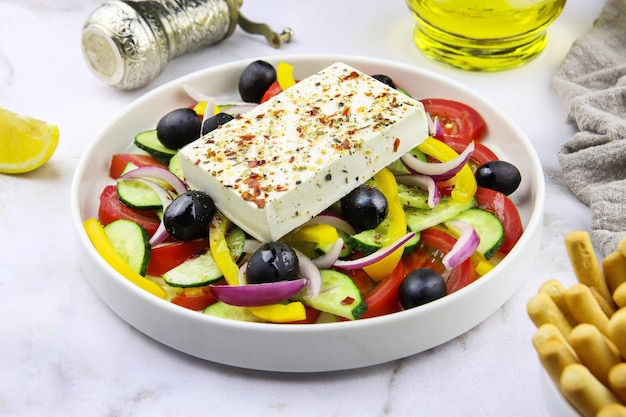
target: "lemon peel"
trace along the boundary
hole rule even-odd
[[[30,172],[41,166],[50,159],[58,145],[59,131],[58,126],[27,116],[19,115],[0,107],[0,173],[16,174]]]

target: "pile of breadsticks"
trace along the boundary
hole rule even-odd
[[[588,232],[576,231],[567,235],[565,241],[568,255],[577,280],[576,284],[567,289],[557,280],[546,281],[527,304],[527,313],[537,328],[532,341],[541,362],[550,377],[573,407],[584,417],[603,417],[626,416],[626,239],[622,240],[617,251],[599,262],[596,256]]]

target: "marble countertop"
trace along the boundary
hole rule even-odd
[[[59,147],[50,161],[36,172],[17,176],[0,175],[0,400],[0,416],[264,416],[541,416],[547,414],[540,388],[540,367],[530,341],[535,329],[526,314],[526,302],[544,281],[556,277],[568,286],[574,282],[563,243],[565,233],[590,228],[590,210],[573,197],[563,182],[555,153],[573,133],[550,81],[573,41],[590,28],[605,2],[571,0],[549,32],[549,47],[535,60],[520,69],[490,74],[469,73],[448,68],[426,59],[411,42],[412,18],[404,1],[357,0],[302,2],[275,0],[243,2],[242,12],[250,19],[269,23],[277,31],[288,25],[297,33],[294,42],[276,51],[265,44],[265,39],[238,31],[217,46],[175,59],[152,85],[133,92],[118,91],[97,80],[86,67],[80,48],[80,30],[87,16],[100,4],[100,0],[0,0],[0,106],[59,124],[61,134]],[[537,150],[546,173],[547,195],[542,248],[526,281],[512,298],[486,321],[457,339],[413,357],[365,369],[319,374],[278,374],[237,369],[200,360],[163,346],[129,326],[100,301],[83,276],[77,258],[77,246],[71,226],[69,205],[70,183],[79,158],[96,133],[133,100],[149,90],[188,73],[225,62],[266,54],[324,53],[372,56],[415,65],[460,81],[492,101],[524,130]]]

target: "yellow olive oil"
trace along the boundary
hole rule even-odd
[[[462,69],[481,71],[495,71],[519,66],[536,57],[545,47],[547,42],[546,29],[560,14],[565,4],[565,0],[406,0],[416,20],[413,36],[416,45],[430,57]]]

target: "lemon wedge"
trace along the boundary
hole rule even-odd
[[[17,174],[31,171],[41,166],[50,159],[58,144],[59,131],[57,126],[31,117],[19,115],[0,107],[0,173]]]

